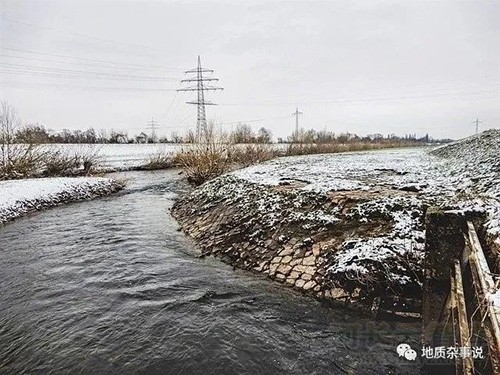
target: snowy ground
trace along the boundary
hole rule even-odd
[[[194,144],[51,144],[40,146],[48,149],[60,151],[71,154],[76,152],[81,155],[97,155],[97,161],[99,169],[103,169],[108,171],[117,170],[125,170],[143,166],[149,163],[150,159],[158,155],[173,155],[179,151],[192,148]],[[288,145],[282,144],[275,144],[271,147],[278,148],[283,148]]]
[[[16,180],[0,181],[0,224],[21,216],[29,212],[34,211],[72,201],[85,200],[108,194],[121,189],[121,184],[110,179],[104,178],[82,177],[80,178],[47,178]]]
[[[42,147],[67,153],[76,153],[86,155],[97,155],[97,159],[98,167],[107,170],[124,170],[142,166],[148,163],[151,157],[160,154],[165,155],[172,154],[179,151],[183,148],[189,147],[189,145],[169,144],[55,144],[51,145],[42,145]]]

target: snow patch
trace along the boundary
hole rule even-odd
[[[82,177],[78,178],[47,178],[15,180],[0,181],[0,224],[21,216],[29,212],[71,201],[81,200],[94,198],[98,196],[110,193],[119,189],[121,185],[115,181],[106,178],[88,177]]]

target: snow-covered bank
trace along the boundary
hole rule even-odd
[[[431,153],[447,160],[445,173],[453,178],[460,189],[458,194],[454,196],[451,203],[456,212],[484,212],[487,216],[485,227],[487,239],[500,255],[500,129],[492,129],[475,136],[470,137],[437,149]]]
[[[405,299],[409,296],[418,297],[422,290],[423,263],[425,243],[424,217],[428,206],[439,206],[445,210],[480,211],[487,213],[485,228],[492,235],[498,232],[500,170],[500,131],[484,132],[477,140],[464,140],[430,155],[427,149],[399,149],[279,158],[225,175],[208,182],[177,202],[172,210],[186,232],[196,239],[204,254],[219,256],[238,267],[264,273],[273,279],[320,297],[335,298],[349,298],[357,293],[360,297],[387,294]]]
[[[107,178],[89,177],[83,177],[79,178],[45,178],[16,180],[0,181],[0,224],[24,215],[29,212],[35,211],[65,203],[91,199],[113,193],[119,190],[124,186],[121,183]]]

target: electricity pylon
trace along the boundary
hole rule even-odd
[[[185,102],[188,104],[197,104],[197,116],[196,139],[197,142],[201,142],[202,136],[206,136],[207,132],[207,125],[206,120],[205,105],[217,105],[214,103],[205,101],[204,91],[210,91],[223,90],[223,88],[206,85],[203,82],[212,81],[218,81],[218,78],[208,77],[204,77],[202,73],[213,73],[213,70],[209,69],[202,69],[200,56],[198,56],[198,67],[194,69],[185,71],[185,74],[196,74],[196,77],[181,80],[182,83],[189,82],[197,82],[196,86],[179,89],[176,91],[197,91],[197,101]]]
[[[292,112],[292,116],[295,116],[296,118],[295,138],[297,138],[294,140],[298,141],[299,133],[299,115],[300,115],[304,114],[298,110],[298,106],[293,114]]]
[[[473,124],[477,125],[476,126],[476,135],[478,135],[479,131],[479,124],[482,124],[483,122],[484,121],[480,121],[477,117],[475,121],[473,121]]]
[[[159,124],[152,118],[148,123],[148,129],[151,129],[151,138],[153,143],[156,143],[157,138],[156,134],[156,130],[159,126]]]

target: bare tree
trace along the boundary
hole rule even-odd
[[[37,123],[33,124],[28,124],[16,131],[15,142],[19,143],[28,144],[39,144],[50,143],[50,136],[44,126]]]
[[[189,130],[186,134],[184,138],[184,142],[187,143],[196,143],[196,136],[193,131],[194,130]]]
[[[270,130],[263,127],[261,127],[258,132],[257,137],[257,143],[271,143],[272,141],[272,134]]]
[[[182,141],[182,137],[177,134],[179,133],[175,132],[172,132],[171,137],[173,143],[181,143]]]
[[[249,125],[241,123],[237,124],[236,128],[232,133],[231,138],[232,136],[232,142],[238,144],[250,143],[254,143],[255,141],[255,134],[254,134],[252,129]]]
[[[2,101],[0,111],[0,143],[2,167],[5,169],[10,165],[13,155],[13,145],[15,138],[15,134],[19,126],[20,122],[17,112],[15,108],[5,101]]]

